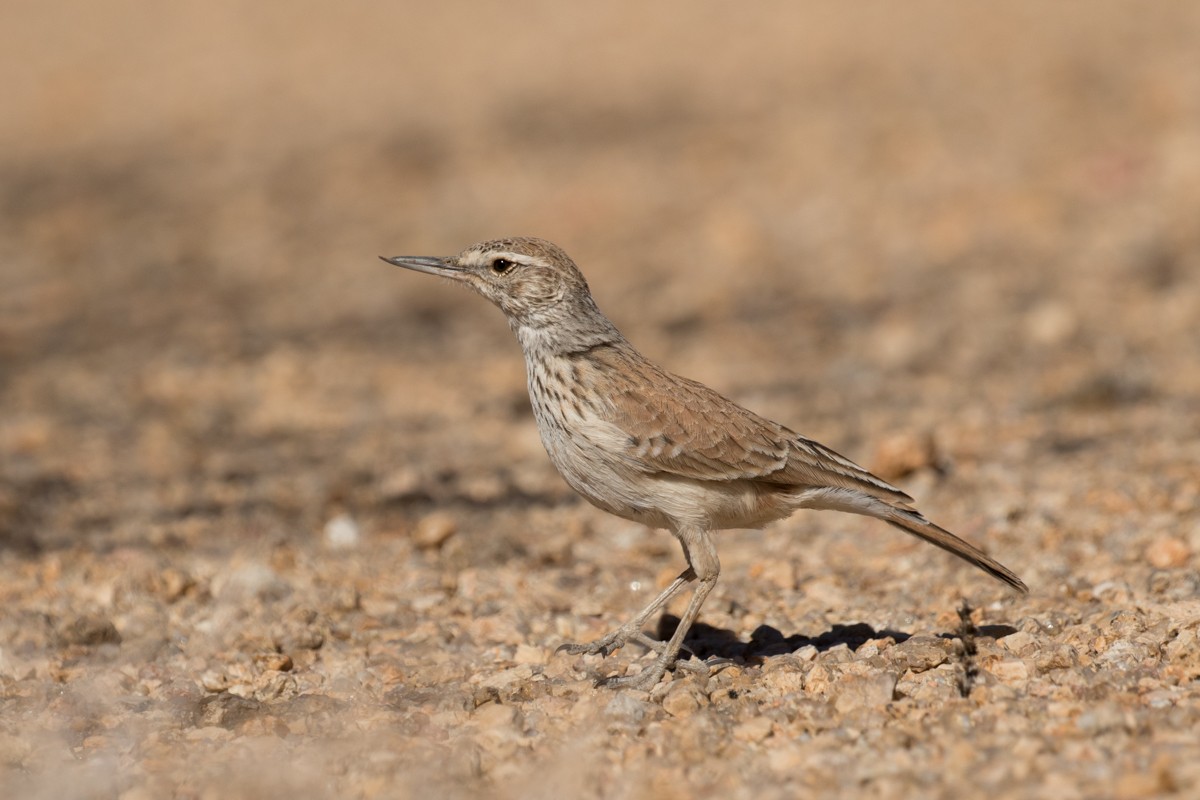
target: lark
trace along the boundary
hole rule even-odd
[[[929,521],[913,506],[911,497],[831,449],[748,410],[702,384],[668,372],[640,354],[597,307],[582,272],[561,248],[543,239],[518,237],[478,243],[451,257],[384,257],[388,263],[464,283],[503,311],[524,352],[529,395],[543,446],[566,482],[593,505],[620,517],[670,531],[681,544],[687,568],[631,620],[592,644],[564,644],[559,650],[607,656],[633,640],[657,653],[657,658],[637,674],[602,679],[607,686],[649,689],[675,666],[707,673],[706,663],[679,659],[684,640],[721,573],[714,532],[734,528],[757,528],[804,508],[834,510],[877,518],[955,554],[1022,593],[1028,590],[1017,575],[968,542]],[[686,586],[696,585],[674,633],[667,642],[654,641],[641,630],[648,620]]]

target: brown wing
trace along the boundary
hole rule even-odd
[[[591,356],[615,360],[605,368],[604,392],[612,423],[627,435],[625,456],[646,472],[660,472],[701,480],[755,480],[783,486],[833,486],[855,489],[894,503],[909,503],[912,498],[834,451],[747,410],[700,383],[669,374],[643,359],[611,351]]]

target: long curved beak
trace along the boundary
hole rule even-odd
[[[407,256],[387,257],[380,256],[381,260],[393,265],[425,273],[451,278],[461,277],[465,270],[451,263],[449,259],[438,257]]]

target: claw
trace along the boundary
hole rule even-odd
[[[706,677],[711,674],[712,670],[707,662],[699,660],[687,659],[689,660],[676,660],[672,667],[677,670],[682,670],[699,676]]]
[[[613,689],[624,688],[634,689],[648,692],[657,685],[665,673],[665,669],[658,669],[655,665],[632,676],[611,676],[600,678],[596,681],[596,686]]]
[[[592,655],[599,655],[606,657],[622,647],[626,643],[622,641],[609,641],[602,639],[591,643],[576,643],[568,642],[561,644],[556,648],[555,653],[560,653],[564,652],[573,655],[587,654]]]
[[[569,642],[559,645],[555,652],[564,652],[574,655],[582,654],[608,656],[620,649],[629,641],[633,640],[643,644],[652,643],[649,647],[657,652],[661,652],[661,648],[653,645],[657,645],[639,630],[623,627],[591,643],[575,643]]]

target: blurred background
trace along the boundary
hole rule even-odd
[[[66,1],[6,0],[0,17],[0,491],[0,564],[5,572],[9,659],[0,669],[53,691],[56,625],[97,609],[135,663],[130,641],[164,642],[165,629],[196,637],[231,564],[268,562],[273,580],[313,590],[306,603],[326,603],[330,587],[353,585],[370,613],[382,592],[413,621],[429,619],[465,574],[553,575],[588,565],[581,587],[678,570],[673,544],[582,506],[548,465],[529,414],[520,353],[499,312],[465,291],[381,264],[376,255],[449,255],[488,237],[531,234],[556,241],[581,264],[600,305],[648,356],[901,481],[950,527],[986,546],[1047,596],[1113,580],[1145,586],[1149,568],[1175,570],[1156,592],[1194,593],[1200,488],[1200,6],[1188,3],[831,4],[786,2],[408,3]],[[806,597],[895,597],[947,579],[947,560],[859,520],[807,519],[782,524],[775,553],[803,529],[812,547],[788,553]],[[187,680],[238,647],[218,637],[170,669]],[[590,612],[616,615],[634,602],[612,593]],[[319,548],[356,545],[336,559]]]
[[[142,3],[17,3],[5,6],[0,58],[9,81],[0,129],[0,448],[1,521],[9,536],[72,539],[99,526],[107,535],[176,502],[184,510],[223,505],[201,483],[225,473],[243,476],[232,491],[249,507],[320,517],[330,497],[406,463],[462,462],[426,429],[453,436],[449,447],[473,447],[464,419],[502,417],[524,402],[520,358],[497,312],[464,293],[384,267],[376,254],[450,254],[478,240],[517,233],[554,239],[578,259],[603,307],[648,354],[802,430],[859,453],[898,421],[919,429],[947,416],[999,426],[1035,409],[1155,398],[1182,413],[1197,398],[1200,243],[1200,58],[1194,46],[1200,15],[1187,4],[1015,4],[1003,12],[936,5],[831,7],[772,2],[749,11],[723,3],[609,4],[586,9],[539,2],[508,4]],[[102,507],[56,524],[30,522],[29,487],[86,494]],[[314,486],[265,488],[307,474]]]

